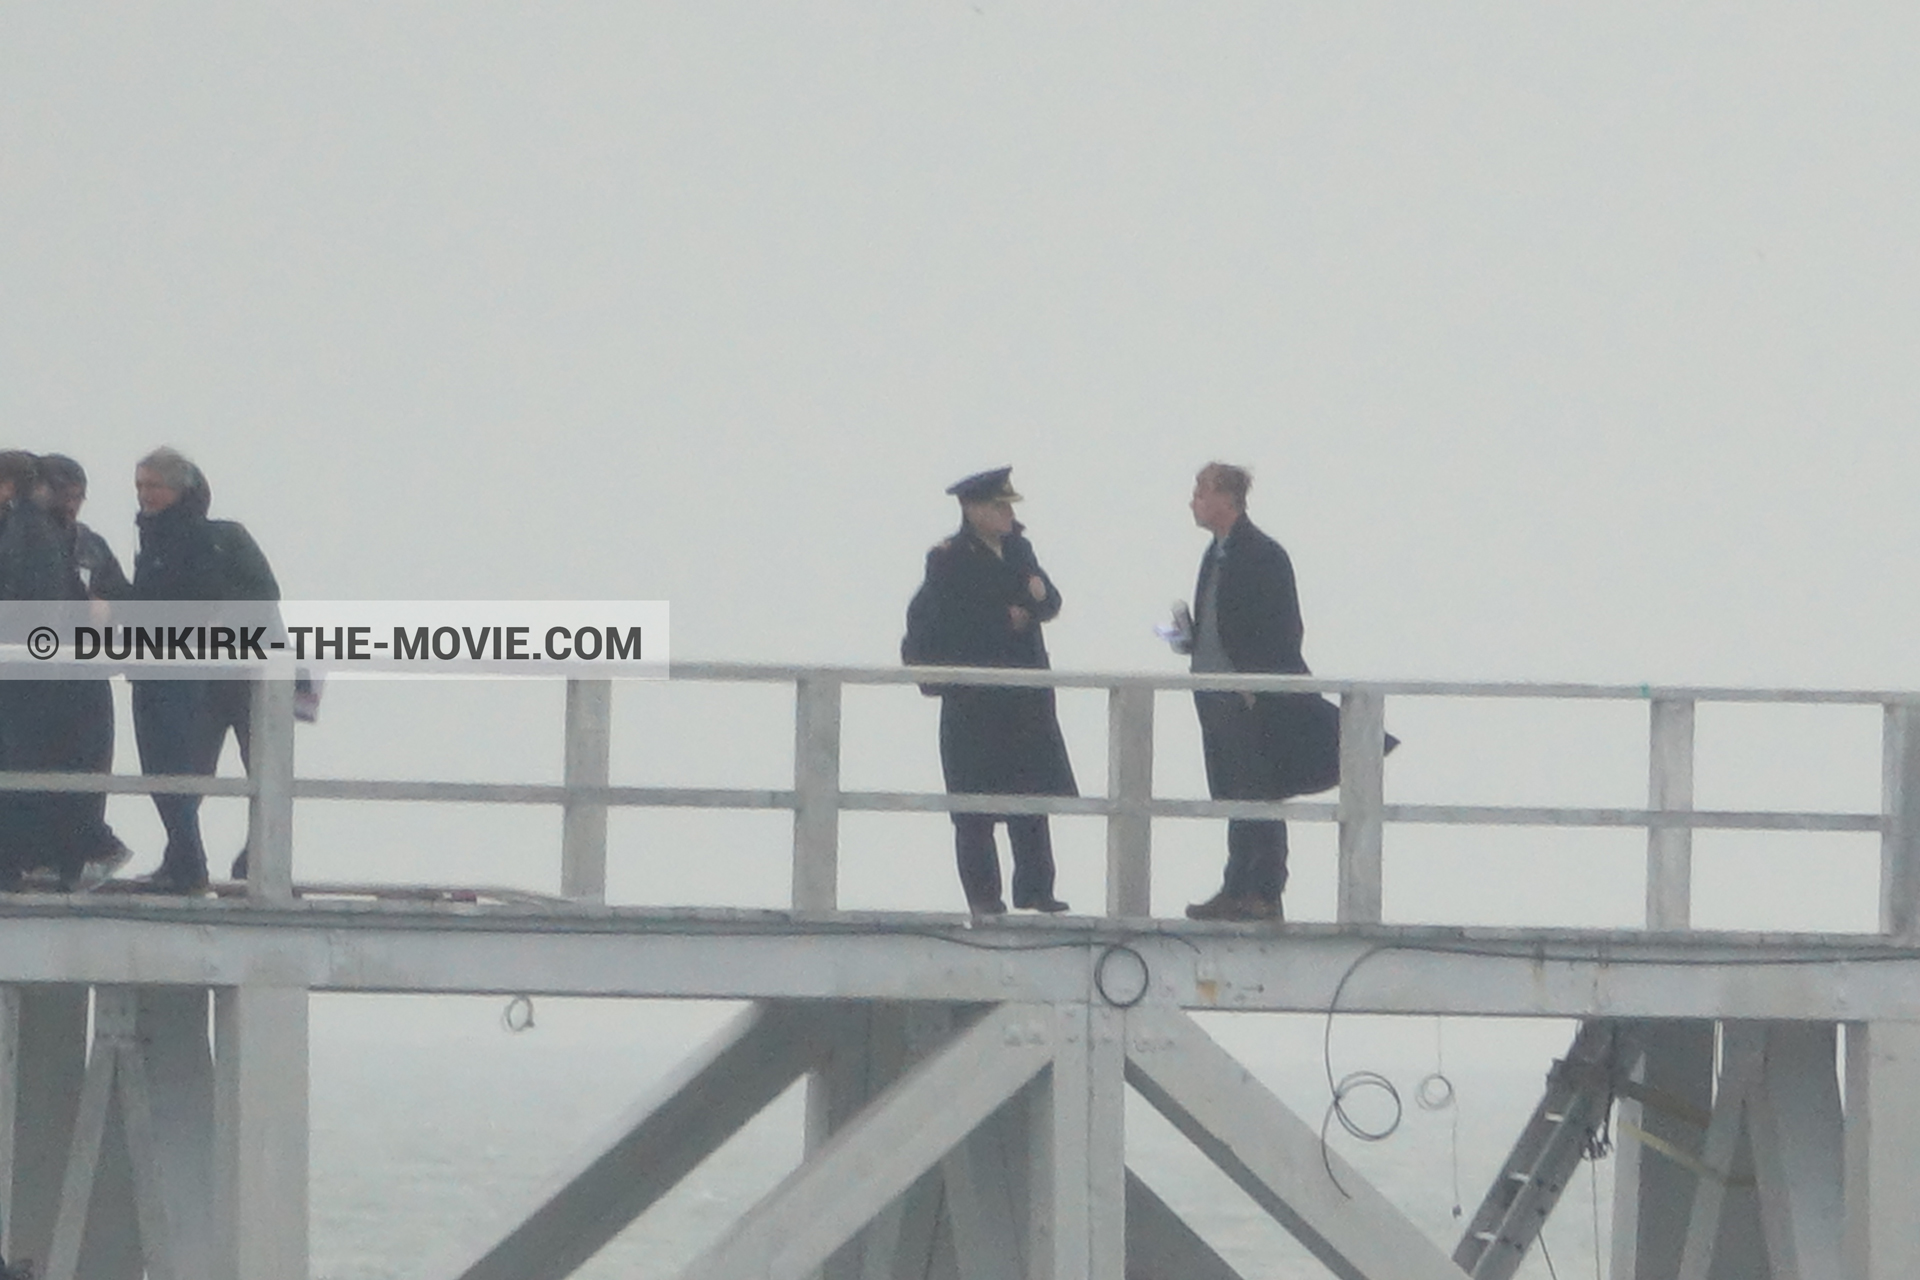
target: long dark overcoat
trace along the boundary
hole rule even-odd
[[[1046,669],[1049,663],[1040,625],[1058,615],[1062,600],[1017,524],[998,555],[967,528],[928,551],[925,578],[909,607],[902,657],[909,664]],[[1047,688],[1017,689],[980,686],[951,686],[930,690],[941,695],[940,751],[947,790],[957,793],[1078,795],[1077,788],[1056,714],[1054,690]],[[1045,598],[1036,602],[1026,584],[1037,575],[1045,586]],[[1009,610],[1014,605],[1026,611],[1029,620],[1017,626]]]
[[[1277,541],[1242,516],[1221,544],[1219,554],[1204,556],[1195,589],[1195,601],[1203,599],[1213,575],[1220,637],[1234,672],[1311,674],[1302,654],[1303,626],[1291,558]],[[1338,708],[1317,694],[1258,694],[1255,703],[1267,773],[1264,798],[1278,799],[1323,790],[1338,783]]]
[[[0,680],[0,768],[24,771],[90,771],[110,769],[112,749],[112,693],[104,680]],[[45,865],[76,873],[82,860],[98,854],[103,823],[86,824],[87,812],[105,808],[99,797],[73,793],[13,792],[0,797],[0,876]],[[19,498],[0,511],[0,602],[83,600],[85,591],[66,554],[63,537],[48,515],[29,499]],[[0,637],[18,643],[17,627],[0,603]]]

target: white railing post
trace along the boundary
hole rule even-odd
[[[1155,691],[1147,684],[1120,684],[1109,689],[1108,764],[1108,796],[1118,810],[1107,817],[1107,913],[1111,917],[1151,917],[1151,816]]]
[[[1341,923],[1379,923],[1382,917],[1382,856],[1384,788],[1384,695],[1372,690],[1350,689],[1341,697],[1340,712],[1339,866],[1337,920]]]
[[[835,676],[807,675],[796,680],[794,849],[792,903],[795,910],[830,911],[837,908],[837,842],[840,788],[841,683]]]
[[[1694,748],[1696,705],[1692,699],[1657,697],[1650,704],[1649,809],[1657,813],[1690,812],[1693,807]],[[1646,928],[1656,930],[1680,930],[1690,927],[1692,827],[1656,825],[1649,827],[1646,896]]]
[[[1881,932],[1908,938],[1920,931],[1920,704],[1892,701],[1884,706],[1883,737],[1883,812],[1888,824],[1882,838],[1881,873]]]
[[[561,894],[568,899],[596,903],[605,902],[608,807],[605,799],[582,799],[578,789],[607,787],[610,775],[612,681],[568,679],[566,690],[564,784],[567,792],[563,805]]]
[[[253,683],[250,710],[249,770],[251,778],[247,864],[247,895],[250,900],[289,903],[293,900],[293,805],[295,722],[292,672],[270,666],[265,677]]]

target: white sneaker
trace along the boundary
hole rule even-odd
[[[83,866],[78,885],[79,892],[90,892],[98,888],[109,880],[131,860],[132,852],[124,843],[115,838],[112,847],[100,857],[88,860]]]

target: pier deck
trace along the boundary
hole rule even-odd
[[[1920,948],[1879,935],[1489,928],[1301,923],[1272,926],[1075,917],[1010,919],[982,927],[963,916],[922,913],[805,913],[719,909],[304,900],[291,904],[105,896],[0,898],[0,982],[219,987],[268,982],[336,993],[486,994],[669,999],[1056,1001],[1097,1000],[1096,970],[1137,985],[1143,964],[1152,998],[1184,1009],[1503,1017],[1920,1020]]]

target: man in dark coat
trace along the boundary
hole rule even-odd
[[[0,601],[43,601],[64,598],[66,575],[59,540],[50,517],[34,497],[39,475],[38,462],[29,452],[0,450]],[[12,772],[38,772],[56,767],[59,698],[51,692],[58,682],[22,678],[0,680],[0,768]],[[56,825],[62,798],[55,793],[0,791],[0,890],[18,890],[25,872],[61,861]],[[0,637],[17,644],[23,637],[10,634]]]
[[[87,474],[79,462],[65,455],[49,454],[39,458],[40,476],[46,495],[46,509],[59,538],[65,562],[66,598],[108,600],[125,598],[131,588],[106,540],[77,518],[87,496]],[[60,763],[50,766],[78,772],[111,773],[115,734],[112,692],[104,679],[58,682],[64,731]],[[70,874],[77,862],[81,867],[80,886],[89,887],[111,877],[132,855],[105,820],[105,793],[68,793],[60,798],[59,833],[69,855],[64,869]]]
[[[258,547],[240,525],[207,519],[211,488],[197,466],[173,449],[162,447],[140,461],[135,473],[140,543],[131,590],[132,599],[147,601],[212,601],[278,598],[278,589]],[[150,774],[213,775],[229,728],[235,732],[244,760],[247,754],[251,684],[238,680],[165,679],[135,681],[133,689],[134,728],[143,770]],[[199,826],[200,795],[154,795],[153,799],[168,838],[161,865],[143,884],[155,892],[198,894],[208,887],[208,866]]]
[[[62,454],[47,454],[40,457],[41,479],[47,491],[46,508],[61,536],[69,563],[84,598],[110,601],[126,598],[132,589],[113,550],[101,535],[77,518],[88,496],[88,474],[78,461]]]
[[[1252,479],[1245,469],[1213,462],[1199,472],[1190,505],[1196,524],[1214,534],[1198,573],[1193,617],[1181,620],[1193,672],[1310,673],[1301,651],[1303,630],[1293,569],[1285,549],[1246,518],[1246,497]],[[1287,787],[1286,718],[1293,695],[1197,691],[1194,698],[1200,722],[1210,793],[1214,799],[1271,800],[1318,787]],[[1187,907],[1188,917],[1205,920],[1280,919],[1288,850],[1287,828],[1282,821],[1233,819],[1228,822],[1229,854],[1222,888],[1211,900]]]
[[[1050,665],[1040,628],[1061,609],[1061,596],[1039,564],[1010,504],[1019,500],[1010,483],[1010,467],[966,477],[946,491],[960,500],[964,522],[957,533],[928,551],[925,579],[909,606],[903,658],[908,664],[1045,669]],[[1053,689],[955,685],[926,690],[942,698],[939,742],[945,782],[949,793],[1077,795],[1077,789],[1057,719]],[[1053,893],[1055,872],[1047,816],[953,813],[959,877],[971,910],[983,916],[1006,912],[993,827],[1006,823],[1014,865],[1012,891],[1014,907],[1054,913],[1068,909]]]

